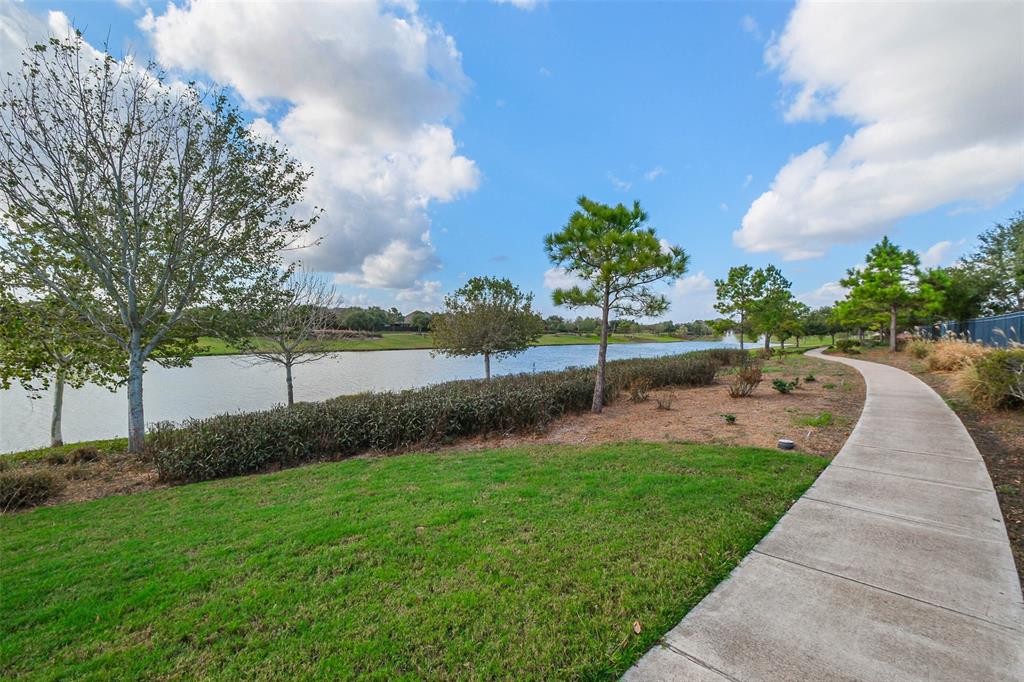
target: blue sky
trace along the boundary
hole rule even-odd
[[[889,6],[805,7],[781,3],[458,2],[391,5],[322,4],[279,12],[242,5],[124,2],[39,2],[5,6],[0,19],[31,33],[27,13],[52,32],[67,21],[83,29],[88,41],[156,57],[176,73],[215,79],[234,88],[258,128],[282,139],[319,174],[312,200],[327,207],[322,244],[307,262],[336,278],[347,301],[428,308],[471,275],[504,275],[536,293],[542,309],[552,311],[549,286],[560,280],[543,255],[542,236],[562,226],[580,193],[605,202],[641,200],[660,235],[691,253],[689,277],[670,289],[673,320],[711,316],[711,281],[733,265],[778,263],[808,303],[823,304],[838,294],[835,283],[883,233],[924,254],[931,265],[947,264],[970,247],[978,232],[1024,206],[1024,5]]]

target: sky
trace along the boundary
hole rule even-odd
[[[155,60],[173,76],[215,82],[228,87],[258,133],[279,141],[314,172],[304,208],[322,206],[326,212],[316,228],[319,245],[302,251],[303,264],[334,279],[347,304],[432,310],[472,275],[502,276],[533,292],[543,313],[578,314],[551,304],[550,290],[570,280],[544,256],[543,237],[563,227],[579,194],[607,203],[641,201],[659,235],[691,255],[688,275],[664,289],[674,321],[714,317],[714,281],[739,264],[780,266],[799,298],[811,305],[826,305],[844,294],[837,282],[883,234],[921,253],[925,266],[947,265],[972,248],[978,233],[1024,208],[1024,3],[770,3],[485,1],[411,2],[79,2],[0,0],[0,62],[6,72],[26,44],[77,27],[92,45]]]

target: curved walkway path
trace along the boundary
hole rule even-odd
[[[867,393],[863,414],[847,442],[819,479],[726,579],[623,676],[625,680],[952,680],[1024,680],[1024,612],[1021,590],[997,500],[983,460],[963,424],[936,393],[911,374],[886,365],[843,358],[819,356],[855,367],[866,379]]]

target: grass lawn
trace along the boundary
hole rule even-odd
[[[422,678],[615,679],[733,568],[825,467],[825,459],[780,451],[688,445],[631,443],[585,449],[562,446],[357,459],[0,516],[0,677],[112,679],[141,677],[330,678],[418,679]]]
[[[432,347],[431,337],[427,334],[422,334],[411,332],[383,332],[381,338],[336,340],[329,343],[332,350],[343,351],[397,350],[428,349]],[[535,345],[584,345],[599,344],[599,335],[552,334],[544,334]],[[613,335],[609,338],[609,343],[670,342],[676,342],[684,340],[674,336],[642,333]],[[202,337],[199,342],[206,350],[199,355],[222,355],[237,354],[238,350],[219,339],[211,337]]]

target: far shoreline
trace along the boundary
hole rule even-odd
[[[414,332],[383,332],[380,338],[343,340],[332,342],[339,347],[329,349],[329,353],[411,350],[434,350],[429,336]],[[672,336],[641,333],[609,336],[609,344],[614,345],[634,343],[722,342],[725,337],[709,336],[682,338]],[[531,347],[598,345],[601,339],[596,335],[545,334]],[[217,339],[204,336],[199,343],[206,348],[201,352],[197,353],[195,357],[211,357],[245,355],[251,354],[236,349]]]

